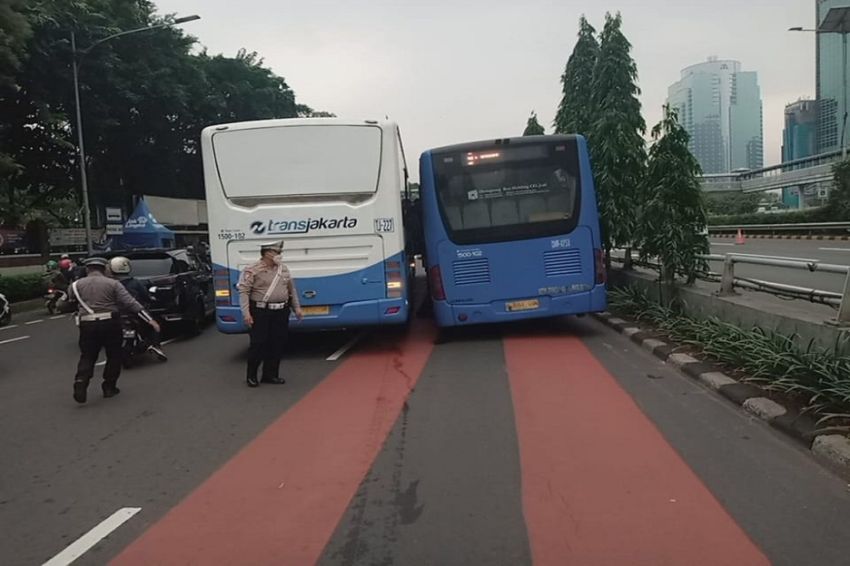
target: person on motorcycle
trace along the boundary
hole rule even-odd
[[[131,295],[143,306],[147,309],[152,302],[152,299],[146,286],[140,281],[131,276],[131,261],[127,258],[122,256],[118,256],[111,259],[109,263],[110,270],[114,277],[120,281]],[[148,344],[148,350],[153,352],[157,357],[164,361],[168,359],[161,347],[159,333],[148,325],[135,324],[138,332]]]
[[[68,283],[65,277],[59,267],[59,263],[55,260],[51,260],[46,263],[46,271],[44,277],[44,279],[50,288],[58,289],[63,291],[67,291]]]
[[[70,285],[74,281],[79,278],[76,267],[74,263],[67,254],[63,254],[58,263],[58,267],[66,282],[66,286]]]
[[[46,263],[46,271],[43,277],[43,280],[48,289],[48,293],[45,296],[46,301],[45,305],[50,315],[55,314],[58,302],[67,294],[69,283],[64,274],[60,271],[58,262],[51,260]]]

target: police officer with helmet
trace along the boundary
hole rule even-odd
[[[295,285],[288,268],[282,261],[281,255],[284,243],[282,240],[260,246],[261,259],[243,270],[237,287],[240,295],[240,302],[243,318],[250,329],[250,344],[247,371],[247,383],[250,388],[260,386],[256,375],[262,363],[262,383],[282,384],[286,381],[279,376],[279,365],[282,352],[287,336],[290,314],[292,310],[300,321],[303,317]]]
[[[92,257],[84,262],[87,272],[87,276],[71,283],[68,300],[76,303],[79,323],[79,345],[81,354],[75,379],[73,397],[79,403],[85,403],[87,399],[87,390],[100,350],[105,349],[107,359],[103,374],[103,394],[105,398],[113,397],[120,392],[117,385],[122,363],[122,329],[119,316],[120,311],[132,312],[159,333],[159,325],[129,293],[119,281],[106,276],[107,260],[100,257]]]

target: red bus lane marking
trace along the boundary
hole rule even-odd
[[[345,361],[309,393],[115,558],[113,564],[311,564],[317,561],[382,446],[434,348],[431,329],[415,324],[407,338],[390,346],[364,347]]]
[[[766,565],[770,563],[620,386],[577,337],[505,338],[505,352],[517,424],[522,472],[523,508],[535,565],[632,566],[689,565]]]

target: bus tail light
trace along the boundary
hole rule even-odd
[[[446,295],[441,276],[440,266],[436,265],[428,269],[429,280],[432,299],[441,301],[446,300]]]
[[[231,291],[229,274],[228,270],[218,269],[214,271],[213,280],[213,286],[215,291],[216,303],[220,305],[226,305],[231,298]]]
[[[387,298],[401,298],[403,295],[403,279],[401,269],[401,262],[397,261],[385,261],[386,293]]]
[[[597,285],[604,284],[607,282],[607,275],[605,267],[604,254],[603,249],[594,249],[595,257],[595,270],[596,274],[595,281]]]

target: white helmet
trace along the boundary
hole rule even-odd
[[[109,263],[109,267],[111,272],[116,275],[128,275],[131,271],[131,264],[129,259],[122,256],[118,256],[111,259]]]

